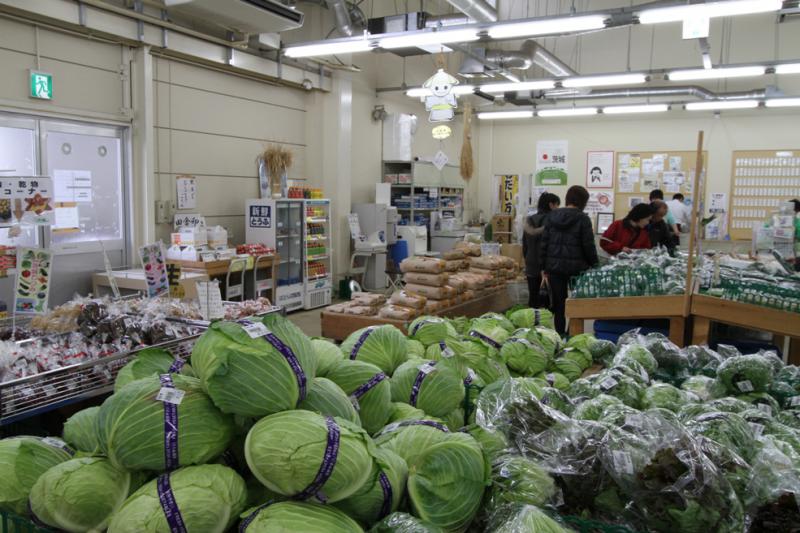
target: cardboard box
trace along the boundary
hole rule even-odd
[[[521,266],[524,266],[524,259],[522,251],[522,244],[501,244],[501,250],[500,255],[512,258],[515,262]]]
[[[494,240],[499,243],[501,243],[505,246],[510,244],[512,235],[511,233],[494,233]],[[502,245],[501,248],[501,255],[503,255],[502,252]]]
[[[501,233],[510,232],[512,223],[512,217],[508,215],[495,215],[492,217],[491,224],[493,229],[493,233]]]

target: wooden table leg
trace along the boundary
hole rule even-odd
[[[669,320],[670,323],[669,328],[669,339],[675,344],[680,347],[685,347],[685,324],[686,320],[685,317],[670,317]]]
[[[572,318],[574,319],[569,319],[569,324],[568,329],[570,337],[584,333],[584,319],[578,319]]]
[[[796,337],[790,338],[788,358],[788,363],[796,365],[800,364],[800,338]]]
[[[693,318],[692,334],[691,338],[692,340],[691,344],[698,345],[708,344],[710,334],[711,320],[705,317],[695,316]]]

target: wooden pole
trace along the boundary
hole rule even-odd
[[[703,159],[703,151],[704,131],[699,131],[698,136],[694,177],[693,184],[693,193],[692,212],[689,241],[685,292],[684,296],[683,317],[689,317],[691,306],[691,298],[693,291],[693,276],[694,258],[697,239],[699,238],[699,208],[704,193],[700,189],[700,179],[704,164]]]

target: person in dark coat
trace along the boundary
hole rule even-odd
[[[668,207],[666,203],[660,200],[655,200],[650,203],[653,214],[647,227],[647,230],[652,248],[662,246],[666,248],[671,256],[675,253],[675,237],[665,219],[668,211]]]
[[[601,246],[609,255],[616,255],[621,252],[629,252],[635,249],[647,249],[652,247],[649,235],[646,228],[650,222],[653,212],[650,204],[640,203],[633,207],[624,219],[615,221],[606,229],[601,238]]]
[[[526,217],[524,224],[523,243],[523,255],[525,262],[525,268],[529,292],[528,306],[532,308],[549,307],[549,302],[543,302],[540,296],[540,290],[542,283],[542,268],[540,243],[544,228],[544,223],[546,216],[560,205],[560,200],[557,195],[545,192],[539,197],[536,214]]]
[[[566,207],[554,210],[546,217],[544,229],[541,240],[541,259],[543,267],[543,275],[550,285],[552,309],[556,331],[560,334],[566,334],[565,302],[568,296],[570,278],[599,264],[591,220],[583,211],[587,204],[589,197],[588,191],[583,186],[571,186],[567,192],[565,199]]]

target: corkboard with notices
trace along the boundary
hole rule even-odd
[[[800,149],[794,150],[768,150],[734,151],[732,157],[732,172],[730,196],[731,200],[729,215],[729,233],[733,240],[751,240],[753,224],[761,223],[777,211],[781,203],[794,198],[800,198]]]
[[[649,193],[655,189],[662,189],[666,201],[670,200],[673,194],[681,192],[688,199],[695,197],[692,190],[696,163],[696,151],[655,151],[651,152],[639,151],[637,152],[617,152],[615,190],[615,219],[624,218],[635,202],[649,202]],[[707,169],[708,153],[703,151],[703,173]]]

